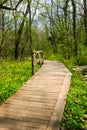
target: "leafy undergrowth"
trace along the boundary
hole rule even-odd
[[[2,104],[5,100],[16,92],[32,75],[31,72],[31,65],[30,61],[18,62],[20,61],[1,61],[0,64],[0,104]],[[37,66],[36,71],[38,70],[39,66]]]
[[[71,85],[70,90],[67,97],[66,104],[63,117],[61,125],[61,126],[66,129],[63,130],[83,130],[87,122],[84,122],[84,115],[87,114],[87,86],[82,80],[81,75],[79,75],[74,72],[73,71],[72,81]]]

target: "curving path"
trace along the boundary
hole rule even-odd
[[[44,65],[40,68],[39,72],[36,73],[30,80],[25,83],[25,85],[18,90],[15,95],[8,99],[0,108],[0,130],[59,130],[60,124],[61,118],[62,120],[62,116],[64,109],[65,103],[65,99],[66,97],[70,86],[71,74],[68,70],[61,62],[53,61],[45,61]]]

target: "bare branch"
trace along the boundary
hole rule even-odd
[[[31,23],[32,23],[37,10],[39,2],[39,0],[38,0],[36,6],[35,10],[32,17]]]
[[[15,11],[19,5],[23,0],[19,0],[19,1],[15,7]]]
[[[0,9],[9,10],[16,10],[17,8],[23,0],[19,0],[19,1],[15,7],[15,8],[8,7],[3,5],[6,1],[5,1],[1,4],[0,5]]]
[[[15,8],[11,8],[6,6],[0,5],[0,9],[9,10],[15,10]]]

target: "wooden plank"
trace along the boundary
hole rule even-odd
[[[21,120],[17,120],[8,118],[3,118],[1,119],[0,120],[0,126],[8,126],[6,127],[10,126],[8,127],[13,128],[13,126],[20,126],[25,127],[32,128],[32,127],[37,129],[39,127],[42,129],[46,129],[48,124],[48,121],[38,120],[39,121],[31,119],[30,121]]]
[[[23,127],[23,126],[17,126],[17,125],[14,126],[13,124],[13,127],[10,126],[0,126],[0,130],[46,130],[46,128],[40,128],[40,127],[36,128],[35,127]],[[13,128],[14,127],[14,128]]]
[[[32,113],[42,113],[40,114],[45,113],[45,115],[49,115],[48,116],[52,114],[53,113],[53,109],[49,109],[49,110],[45,108],[33,107],[29,107],[23,106],[21,107],[17,105],[13,105],[7,106],[7,104],[3,107],[4,108],[0,110],[1,112],[4,111],[2,112],[7,112],[12,111],[13,112],[17,112],[22,111],[20,112],[24,111],[28,111]]]
[[[41,98],[42,99],[55,100],[57,99],[58,95],[57,93],[57,96],[53,95],[54,96],[44,96],[44,94],[42,95],[33,95],[35,94],[32,95],[28,93],[22,91],[17,93],[15,93],[17,94],[12,97],[15,98],[15,97],[20,95],[21,96],[28,96],[30,98],[35,98],[37,100]],[[10,100],[9,98],[7,101]]]
[[[50,117],[48,116],[44,116],[44,112],[43,115],[37,114],[28,114],[28,112],[21,112],[17,113],[9,112],[11,113],[4,112],[0,112],[0,118],[5,118],[5,117],[18,120],[26,120],[26,117],[28,119],[32,118],[30,119],[34,118],[32,119],[43,120],[49,121],[50,119]]]
[[[14,124],[10,125],[12,124],[8,124],[4,123],[6,124],[1,124],[0,126],[0,130],[46,130],[46,126],[44,124],[44,129],[40,124],[38,127],[32,126],[33,127],[26,126],[22,126],[22,123],[21,126]]]
[[[19,94],[23,93],[24,94],[32,96],[32,95],[35,96],[40,96],[44,98],[51,97],[52,96],[56,98],[58,95],[58,91],[57,93],[51,92],[47,93],[46,91],[39,91],[41,92],[37,91],[31,91],[24,89],[26,90],[21,91],[23,90],[18,91]]]
[[[31,102],[25,101],[17,100],[13,99],[15,100],[6,101],[5,105],[6,104],[10,104],[8,105],[13,104],[22,106],[23,105],[27,107],[33,106],[31,107],[38,106],[40,108],[49,108],[53,109],[55,105],[56,104],[52,104],[48,103],[50,104],[41,102],[34,102],[36,101]]]
[[[41,80],[50,79],[48,80],[53,79],[51,80],[56,79],[54,80],[58,79],[56,80],[60,79],[64,79],[65,76],[60,75],[56,75],[55,77],[52,75],[46,75],[46,77],[44,77],[44,75],[39,74],[41,75],[37,74],[35,78]],[[25,85],[26,85],[26,84],[25,83]]]
[[[27,101],[31,103],[32,102],[40,102],[50,104],[55,104],[57,99],[58,98],[54,99],[50,99],[39,97],[41,98],[29,97],[29,95],[21,95],[23,96],[19,95],[19,96],[15,96],[15,100]],[[11,100],[9,101],[14,101],[14,97],[13,97],[9,99]]]
[[[54,83],[55,85],[55,83],[58,84],[62,84],[64,80],[65,79],[58,79],[60,80],[55,79],[57,80],[53,79],[55,80],[50,80],[50,84]],[[49,79],[45,79],[45,84],[49,84]],[[44,81],[42,80],[38,81],[41,82],[43,85]],[[37,79],[34,79],[34,83],[37,82]]]
[[[22,109],[24,108],[20,109],[10,108],[6,108],[2,110],[0,110],[1,113],[7,113],[11,114],[15,113],[18,114],[24,112],[29,114],[27,115],[37,115],[49,117],[51,116],[53,111],[49,110],[49,111],[48,113],[47,109],[41,109],[35,110],[35,108],[33,108],[34,110],[31,109],[30,111],[27,107],[27,109]],[[40,111],[39,112],[39,110],[40,110]]]
[[[31,87],[27,88],[29,87],[25,88],[22,88],[22,90],[25,90],[23,91],[28,90],[29,92],[33,92],[31,91],[36,92],[44,92],[57,94],[56,93],[58,94],[59,93],[61,88],[57,88],[59,87],[55,88],[52,87],[48,89],[47,87],[45,88],[46,87],[41,87],[39,88],[35,87],[29,88]]]
[[[20,122],[28,123],[29,126],[31,126],[32,122],[34,126],[34,122],[36,124],[47,124],[45,125],[49,124],[49,121],[47,120],[41,119],[37,119],[26,117],[19,117],[19,118],[14,116],[14,118],[6,117],[0,117],[0,125],[3,123],[1,122],[5,123],[9,121],[9,123],[13,124],[16,123],[17,122],[21,123]],[[12,117],[12,116],[11,115],[11,117]],[[14,122],[14,123],[13,123],[13,122]]]

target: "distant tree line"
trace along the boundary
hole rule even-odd
[[[72,0],[63,0],[65,1],[57,0],[47,0],[49,1],[38,0],[34,1],[30,0],[1,0],[0,3],[0,57],[5,58],[13,57],[16,61],[19,57],[22,61],[23,58],[32,56],[32,53],[35,48],[35,50],[42,49],[46,54],[51,53],[61,55],[66,58],[79,57],[86,54],[87,42],[87,1],[85,0],[78,0],[80,1]]]

